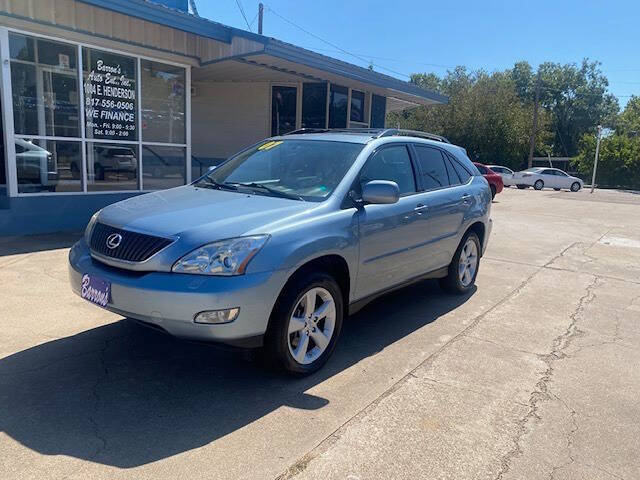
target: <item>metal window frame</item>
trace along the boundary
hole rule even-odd
[[[80,42],[12,27],[0,26],[0,40],[1,86],[0,90],[4,130],[5,156],[5,173],[7,184],[7,195],[12,197],[56,196],[87,194],[105,194],[144,193],[154,190],[144,190],[142,175],[142,146],[148,145],[176,147],[185,149],[185,184],[191,183],[191,154],[192,150],[191,139],[191,65],[150,56],[135,54],[90,43]],[[15,134],[14,130],[10,51],[9,46],[9,33],[13,33],[59,42],[76,48],[77,59],[76,64],[78,79],[80,113],[79,118],[81,135],[77,137],[67,137],[40,135],[29,135]],[[82,48],[90,48],[131,58],[136,61],[136,93],[138,97],[137,118],[138,140],[91,139],[86,137],[84,102],[84,86]],[[185,69],[185,110],[186,122],[185,143],[146,142],[142,138],[141,120],[142,98],[141,59]],[[44,192],[22,193],[18,192],[17,166],[15,159],[15,137],[30,140],[50,140],[80,142],[82,155],[81,192]],[[122,190],[88,191],[86,147],[88,143],[123,144],[138,145],[138,190]]]

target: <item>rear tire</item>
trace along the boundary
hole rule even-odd
[[[534,189],[537,190],[542,190],[544,187],[544,182],[541,180],[537,180],[534,184]]]
[[[439,279],[440,286],[447,292],[460,295],[465,294],[471,290],[474,286],[479,268],[480,260],[481,245],[477,234],[472,231],[468,231],[465,235],[459,245],[448,268],[448,273],[446,277]]]
[[[581,186],[579,182],[575,182],[571,185],[570,189],[572,192],[576,192],[580,190],[581,188]]]
[[[494,185],[490,185],[491,195],[492,200],[494,200],[495,197],[497,192],[496,191],[496,187]]]
[[[271,315],[265,341],[265,351],[268,361],[276,368],[298,375],[308,375],[320,369],[332,354],[340,334],[344,313],[344,305],[341,289],[333,277],[322,272],[314,272],[310,274],[299,275],[287,282],[276,303]],[[307,303],[309,298],[313,305]]]

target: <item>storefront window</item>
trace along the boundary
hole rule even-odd
[[[386,97],[373,94],[372,96],[371,113],[371,120],[370,124],[371,128],[384,128],[385,124],[386,106]]]
[[[144,190],[153,190],[171,188],[185,184],[186,176],[185,148],[181,147],[158,146],[154,145],[143,145],[142,150],[142,178]]]
[[[81,142],[76,141],[38,140],[28,140],[15,138],[16,166],[19,193],[56,192],[82,192],[80,174],[82,162],[81,149]]]
[[[330,90],[329,124],[329,128],[346,128],[347,126],[348,88],[336,85],[331,85]]]
[[[285,86],[272,86],[272,123],[271,127],[272,135],[282,135],[296,129],[296,124],[297,88]]]
[[[57,42],[38,40],[12,33],[10,37],[11,71],[15,133],[27,135],[79,137],[79,99],[75,47]]]
[[[87,142],[87,191],[101,191],[138,190],[138,147],[134,144],[116,144]]]
[[[326,124],[326,113],[327,87],[327,83],[303,83],[302,106],[302,128],[325,128]]]
[[[142,140],[150,142],[185,143],[185,69],[183,68],[146,60],[141,60],[142,104]]]
[[[365,95],[363,91],[352,90],[351,98],[350,121],[362,123],[365,122],[364,116],[365,100]]]
[[[137,140],[137,124],[136,59],[95,49],[83,48],[83,65],[85,116],[85,131],[87,139],[128,140]]]
[[[169,188],[186,184],[186,125],[187,73],[185,68],[86,47],[10,32],[9,44],[14,124],[15,161],[18,193],[149,190]],[[0,154],[0,196],[8,191],[4,159]],[[82,113],[85,121],[81,126]]]

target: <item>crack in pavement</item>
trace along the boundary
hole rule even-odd
[[[540,272],[563,255],[578,242],[574,242],[551,259],[544,266],[533,265],[536,269],[515,288],[486,311],[478,315],[462,330],[416,366],[380,395],[336,428],[333,432],[323,439],[305,455],[291,465],[282,473],[276,476],[274,480],[289,480],[305,470],[311,461],[329,449],[342,435],[348,424],[364,416],[405,384],[409,379],[417,377],[414,373],[419,369],[433,362],[444,351],[462,339],[469,335],[485,317],[508,301],[520,294]]]
[[[554,362],[567,357],[564,351],[570,344],[572,340],[584,333],[578,327],[578,321],[587,305],[596,298],[594,291],[601,282],[600,276],[594,276],[593,281],[587,286],[585,294],[579,299],[577,307],[570,316],[570,323],[565,331],[553,340],[550,354],[539,356],[546,363],[547,367],[535,386],[535,390],[531,393],[528,406],[529,410],[526,415],[517,422],[517,431],[513,441],[514,445],[512,449],[504,455],[501,461],[501,468],[496,476],[496,480],[501,480],[509,470],[511,461],[522,454],[521,442],[527,431],[527,424],[532,420],[539,419],[538,410],[541,402],[550,398],[548,387],[554,372]]]

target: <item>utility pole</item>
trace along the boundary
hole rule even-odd
[[[598,162],[600,144],[601,140],[602,126],[598,124],[597,131],[597,140],[593,171],[592,175],[591,188],[590,193],[592,194],[594,193],[596,174]]]
[[[263,31],[263,12],[264,8],[263,3],[259,3],[258,22],[258,34],[262,35]]]
[[[538,119],[539,100],[541,80],[541,72],[539,67],[538,69],[537,80],[536,82],[535,99],[533,117],[533,124],[531,133],[530,138],[530,147],[528,161],[528,168],[532,168],[533,158],[537,131]]]

